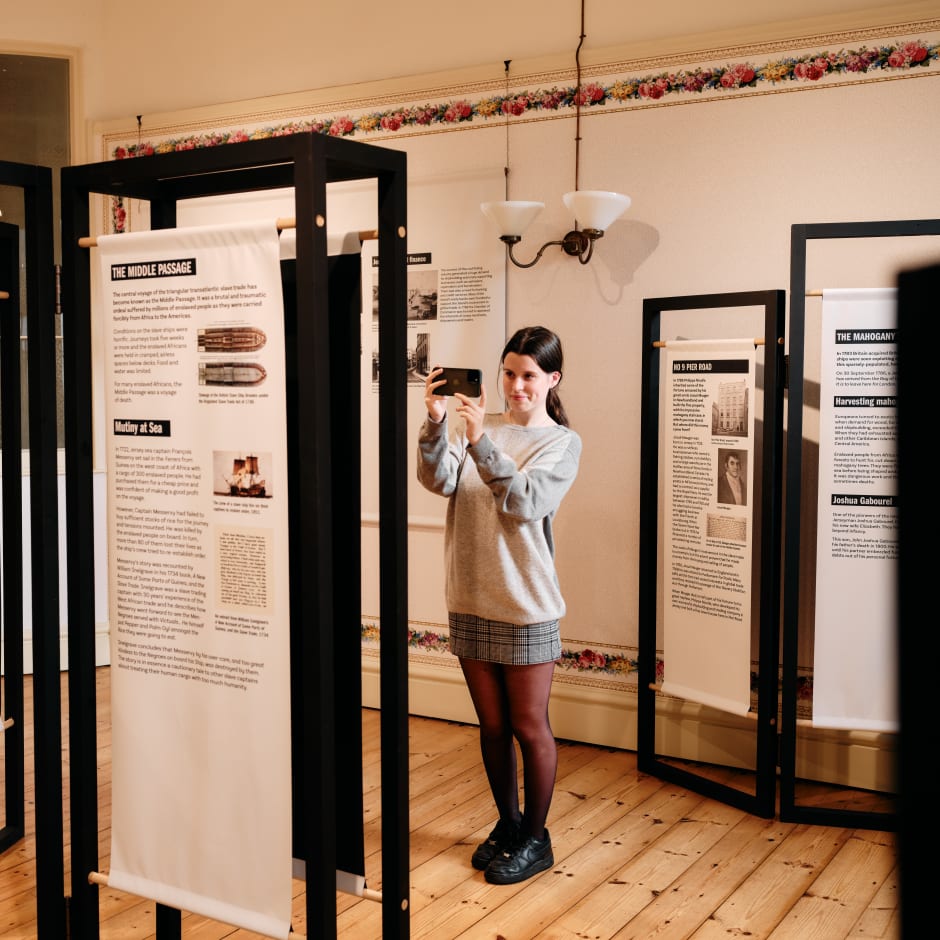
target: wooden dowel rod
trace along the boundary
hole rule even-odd
[[[810,297],[819,297],[823,296],[823,291],[819,289],[814,289],[806,291],[805,296]]]
[[[276,219],[276,224],[278,231],[282,231],[296,228],[296,219],[287,217]],[[97,247],[97,237],[93,236],[83,236],[78,239],[78,247],[87,248]],[[363,241],[378,238],[378,230],[360,230],[358,234],[360,241]],[[0,300],[6,299],[10,296],[4,292],[0,291]]]
[[[817,728],[813,723],[812,719],[797,719],[795,723],[798,727],[815,728],[821,731],[859,732],[864,732],[882,734],[895,734],[898,732],[893,729],[878,730],[873,732],[869,729],[851,728],[835,728],[821,727]]]
[[[658,692],[662,692],[662,684],[656,683],[649,683],[648,687],[652,690]],[[743,717],[756,720],[758,715],[752,711],[748,711]],[[687,698],[682,700],[687,701]]]
[[[291,229],[296,227],[296,220],[293,218],[277,218],[276,223],[277,231],[282,231],[286,229]],[[78,239],[78,247],[87,248],[97,247],[97,237],[93,236],[83,236]]]
[[[2,730],[6,730],[14,725],[14,719],[8,718],[3,721],[2,726]]]
[[[815,727],[813,723],[812,719],[797,719],[795,723],[799,727],[806,727],[811,728]],[[649,683],[649,688],[654,691],[662,692],[662,685],[657,683]],[[855,729],[851,728],[837,729],[822,728],[818,730],[855,731],[863,731],[868,729]],[[898,733],[892,729],[875,732],[882,734],[893,734]],[[749,711],[745,717],[757,719],[756,713]]]
[[[88,883],[106,887],[109,885],[108,875],[95,871],[91,871],[88,876]],[[306,940],[306,935],[296,932],[292,928],[290,932],[290,937],[296,940]]]
[[[370,900],[382,902],[382,893],[379,891],[371,890],[365,885],[365,881],[353,876],[348,873],[337,870],[337,891]]]
[[[8,292],[0,290],[0,300],[6,300],[10,299],[10,295]]]
[[[653,348],[665,348],[669,341],[658,340],[652,342]],[[756,346],[760,346],[765,344],[765,338],[754,338],[752,343]],[[779,344],[783,344],[784,340],[781,336],[777,341]]]

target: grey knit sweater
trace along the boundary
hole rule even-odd
[[[553,516],[577,475],[582,443],[577,433],[563,426],[527,427],[506,423],[502,415],[486,415],[482,438],[472,448],[462,433],[449,441],[447,418],[438,424],[426,418],[419,435],[417,475],[423,487],[448,499],[445,534],[445,595],[448,612],[468,614],[517,625],[546,622],[564,616],[565,606],[554,565]]]

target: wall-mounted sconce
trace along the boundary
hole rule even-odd
[[[527,268],[537,263],[548,246],[559,246],[566,254],[578,257],[580,263],[585,264],[591,259],[595,242],[604,232],[631,204],[630,197],[616,192],[589,190],[574,190],[563,195],[563,201],[575,218],[575,228],[567,233],[563,239],[546,242],[530,262],[522,263],[514,256],[513,246],[519,242],[524,231],[544,207],[543,202],[517,201],[487,202],[481,205],[482,212],[496,225],[500,238],[507,246],[509,259],[518,267]]]
[[[582,190],[578,189],[580,145],[580,109],[582,97],[580,59],[580,49],[584,39],[584,0],[581,1],[581,34],[575,56],[577,69],[577,84],[574,97],[576,112],[575,159],[575,189],[563,195],[563,202],[575,218],[575,227],[561,239],[545,242],[531,261],[522,263],[514,255],[513,248],[521,240],[522,234],[544,207],[544,203],[532,201],[494,201],[481,204],[481,210],[496,226],[501,240],[506,244],[508,257],[513,264],[522,268],[532,267],[539,261],[547,248],[557,245],[567,254],[578,258],[581,264],[587,264],[592,257],[595,242],[614,221],[621,216],[631,204],[630,197],[616,192],[596,190]],[[509,111],[504,108],[506,119],[506,186],[508,198],[509,159]],[[505,60],[506,84],[508,98],[510,60]]]

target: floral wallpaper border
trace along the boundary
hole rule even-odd
[[[589,648],[577,649],[563,649],[558,665],[565,670],[608,677],[626,678],[635,675],[638,665],[637,658],[618,653],[606,653]],[[450,654],[449,638],[447,633],[429,629],[417,629],[410,627],[408,633],[408,645],[410,651],[425,653]],[[380,640],[380,627],[377,621],[368,621],[361,624],[361,638],[366,643],[378,644]],[[660,659],[657,663],[657,675],[661,679],[662,663]]]
[[[563,678],[567,674],[579,680],[596,678],[615,681],[618,688],[636,690],[638,662],[636,655],[608,652],[588,647],[568,648],[563,646],[562,653],[556,663],[560,671],[559,678]],[[433,629],[419,629],[408,627],[408,648],[410,653],[427,653],[445,657],[450,655],[449,639],[447,634]],[[797,678],[797,709],[800,717],[808,717],[811,713],[813,690],[813,679],[811,675],[802,675]],[[380,644],[380,627],[377,621],[369,620],[361,623],[361,639],[364,645],[377,648]],[[752,704],[756,710],[758,683],[758,674],[752,671],[750,681]],[[656,657],[656,681],[661,682],[664,675],[664,664],[661,656]]]
[[[115,144],[110,151],[111,159],[126,159],[302,133],[315,133],[344,138],[383,139],[398,134],[452,129],[482,121],[552,116],[574,107],[621,109],[735,94],[767,92],[928,72],[940,61],[940,43],[924,38],[912,38],[896,42],[772,57],[762,63],[740,60],[721,65],[701,66],[634,76],[611,77],[610,81],[592,80],[578,85],[515,90],[504,94],[488,94],[473,101],[468,98],[409,105],[290,120],[278,124],[238,127],[148,141]],[[122,197],[111,199],[111,231],[125,232],[127,217]]]

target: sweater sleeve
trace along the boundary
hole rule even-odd
[[[456,488],[460,467],[466,453],[465,440],[461,438],[453,443],[448,440],[447,415],[439,424],[426,417],[419,433],[417,460],[417,479],[427,490],[448,498]]]
[[[498,511],[521,522],[539,520],[556,511],[577,475],[581,451],[581,438],[573,431],[567,428],[551,446],[543,448],[520,468],[513,459],[500,451],[486,433],[468,451],[475,463],[480,477],[496,499]]]

